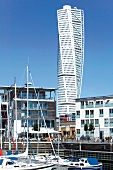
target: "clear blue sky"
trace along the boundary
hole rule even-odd
[[[57,9],[63,8],[63,5],[70,5],[84,10],[85,22],[85,48],[84,69],[82,91],[81,97],[97,96],[102,95],[108,95],[113,94],[113,0],[0,0],[0,60],[0,85],[11,85],[16,77],[17,85],[22,85],[21,79],[22,75],[24,74],[25,68],[29,57],[29,65],[32,75],[35,86],[40,87],[57,87],[57,62],[58,40],[57,15]]]

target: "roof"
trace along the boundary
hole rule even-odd
[[[43,91],[54,91],[58,89],[54,88],[46,88],[38,87],[34,87],[30,86],[29,89],[30,90],[31,89],[32,90],[36,89],[34,90]],[[9,86],[0,86],[0,90],[14,90],[15,88],[15,86],[13,85]],[[19,89],[23,90],[23,91],[27,89],[27,87],[26,86],[22,87],[24,86],[16,86],[16,89],[19,90]]]
[[[76,102],[86,101],[93,100],[102,100],[109,99],[113,99],[113,95],[109,95],[105,96],[101,96],[93,97],[79,98],[75,99]]]

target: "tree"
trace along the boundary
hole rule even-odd
[[[88,130],[88,125],[86,123],[84,126],[84,131],[87,132]]]
[[[95,128],[93,123],[90,123],[89,126],[89,131],[92,132],[93,130],[93,134],[95,129]]]
[[[93,130],[94,132],[95,128],[93,123],[90,123],[89,126],[89,131],[92,131]]]

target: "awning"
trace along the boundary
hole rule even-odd
[[[62,132],[56,131],[53,129],[44,129],[46,128],[42,129],[39,131],[35,131],[33,130],[28,133],[39,134],[43,134],[41,133],[45,134],[43,133],[56,134],[60,134]]]

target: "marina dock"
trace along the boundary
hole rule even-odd
[[[67,141],[65,142],[60,142],[59,145],[59,155],[62,157],[74,156],[77,157],[93,157],[98,158],[99,162],[102,162],[103,164],[103,170],[113,170],[113,143],[103,142],[90,142],[86,141],[86,142]],[[33,154],[36,155],[37,153],[40,154],[50,154],[53,152],[51,144],[51,142],[44,141],[42,142],[30,142],[29,147],[29,155]],[[21,152],[25,151],[26,147],[26,142],[23,146],[21,142],[18,142],[18,148],[19,152]],[[4,142],[3,145],[3,149],[4,155],[8,149],[9,145],[9,143],[8,142]],[[55,153],[58,154],[58,142],[53,142],[54,150],[55,148]],[[14,145],[12,142],[11,144],[11,148],[13,151],[14,147]]]

